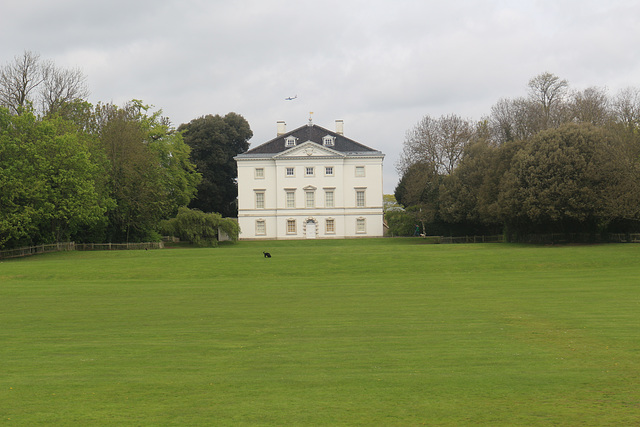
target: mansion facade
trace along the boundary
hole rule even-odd
[[[384,154],[345,137],[342,120],[337,120],[335,132],[313,124],[310,119],[308,124],[287,133],[285,122],[278,122],[276,138],[236,156],[238,172],[238,218],[241,240],[383,237],[383,178],[382,165]]]

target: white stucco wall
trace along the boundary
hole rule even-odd
[[[307,224],[311,219],[315,224],[315,238],[378,237],[383,235],[383,207],[382,156],[350,156],[324,151],[315,144],[313,156],[302,151],[268,158],[237,158],[238,172],[238,220],[241,230],[240,239],[301,239],[309,237]],[[315,192],[315,206],[307,209],[305,190]],[[358,190],[365,191],[365,207],[356,207],[356,194]],[[295,191],[295,208],[287,208],[286,191]],[[329,190],[334,192],[334,207],[325,207],[325,192]],[[256,209],[256,195],[257,191],[264,192],[264,208]],[[256,220],[264,221],[266,234],[256,235]],[[287,220],[295,220],[295,233],[287,232]],[[326,231],[327,219],[333,219],[335,231],[331,233]],[[365,220],[365,232],[357,231],[358,218]],[[356,166],[364,167],[364,176],[356,176]],[[314,167],[314,175],[308,176],[305,172],[306,167]],[[326,175],[324,169],[329,166],[333,168],[333,175]],[[287,176],[287,167],[294,167],[294,176]],[[257,177],[255,171],[260,168],[264,170],[263,177]]]

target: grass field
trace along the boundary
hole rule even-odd
[[[372,240],[245,242],[213,249],[169,249],[150,251],[70,252],[0,262],[0,424],[13,425],[415,425],[516,425],[619,426],[640,424],[640,245],[537,247],[505,244],[426,245],[419,239],[376,239]],[[263,249],[272,252],[272,259],[262,258]]]

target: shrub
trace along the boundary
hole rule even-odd
[[[161,223],[161,228],[162,232],[168,235],[172,235],[198,246],[217,246],[218,240],[218,228],[222,229],[233,241],[237,240],[239,233],[239,227],[237,223],[231,219],[223,219],[219,213],[205,213],[196,209],[189,209],[184,207],[179,209],[178,213],[176,217]]]

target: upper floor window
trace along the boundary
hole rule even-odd
[[[255,192],[255,208],[258,209],[264,209],[265,205],[265,194],[264,190],[260,190]]]
[[[356,190],[356,206],[359,207],[365,207],[365,190]]]
[[[305,167],[305,176],[314,176],[315,167]]]
[[[306,208],[314,208],[315,206],[315,192],[313,191],[306,191],[306,205],[305,203]]]
[[[285,147],[292,147],[296,146],[296,140],[297,138],[293,136],[290,136],[285,138]]]
[[[334,193],[333,189],[329,190],[325,190],[325,207],[328,208],[333,208],[334,206]]]
[[[333,176],[334,174],[334,168],[331,166],[326,166],[325,169],[325,175],[328,176]]]
[[[355,169],[355,176],[358,177],[364,177],[365,175],[365,167],[363,166],[356,166]]]
[[[323,144],[324,146],[328,146],[330,147],[335,145],[335,137],[328,135],[324,137],[323,138]]]
[[[286,207],[289,208],[295,208],[295,191],[291,190],[287,190],[286,193]]]
[[[264,179],[264,168],[255,168],[255,173],[254,175],[256,179]]]
[[[293,167],[286,167],[286,175],[287,177],[291,177],[295,176],[295,168]]]

